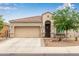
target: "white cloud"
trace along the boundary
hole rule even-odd
[[[16,3],[0,3],[0,5],[10,6],[11,5],[16,6]]]
[[[74,9],[75,7],[75,5],[70,3],[65,3],[62,5],[57,7],[59,8],[56,8],[60,10],[63,9],[68,6],[69,6],[69,7]]]
[[[74,9],[75,9],[75,5],[73,4],[70,6]]]
[[[0,10],[12,10],[10,9],[14,10],[12,9],[18,9],[15,7],[11,7],[7,6],[7,7],[0,6]]]
[[[12,10],[17,9],[16,4],[12,3],[14,4],[8,3],[0,3],[0,10]]]

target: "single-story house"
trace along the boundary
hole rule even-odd
[[[53,14],[49,12],[44,13],[42,14],[43,15],[30,17],[24,18],[22,18],[14,20],[10,20],[10,37],[14,37],[25,38],[35,38],[48,37],[54,37],[54,35],[56,32],[56,31],[53,25],[54,25],[53,22],[53,18],[52,20]],[[73,33],[72,31],[71,35]]]

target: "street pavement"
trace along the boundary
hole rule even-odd
[[[62,53],[67,54],[71,53],[69,54],[73,53],[76,54],[74,53],[79,53],[79,46],[75,46],[61,47],[47,47],[41,46],[41,40],[43,39],[39,38],[10,38],[6,40],[0,42],[0,54],[7,54],[12,53],[16,54],[19,53],[25,53],[30,54],[28,53],[33,54],[46,54],[44,53],[49,54],[53,54],[51,53],[56,54],[62,54],[60,53],[64,54]]]

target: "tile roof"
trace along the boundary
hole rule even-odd
[[[31,17],[23,18],[12,20],[9,21],[11,22],[42,22],[41,17],[42,16],[35,16]]]

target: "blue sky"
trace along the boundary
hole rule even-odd
[[[62,5],[63,7],[64,3],[0,3],[0,15],[3,15],[3,19],[4,17],[5,21],[9,22],[7,21],[20,18],[22,18],[34,16],[40,15],[44,13],[50,11],[48,12],[53,12],[58,8],[63,8]],[[71,5],[77,9],[78,11],[79,9],[79,4],[77,3],[73,4],[75,3],[71,4]]]

